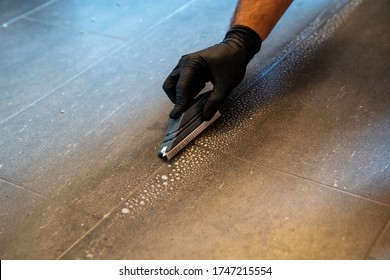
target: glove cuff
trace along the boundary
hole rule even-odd
[[[262,40],[258,33],[246,26],[242,25],[233,25],[226,34],[224,40],[224,42],[234,41],[236,43],[240,45],[243,45],[248,51],[249,56],[249,60],[251,60],[254,56],[256,54],[260,51],[262,42]]]

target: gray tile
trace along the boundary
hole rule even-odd
[[[379,237],[377,241],[376,241],[368,255],[368,258],[371,259],[386,260],[390,260],[390,223],[389,221],[387,225]]]
[[[173,13],[178,9],[189,4],[194,1],[180,0],[170,1],[169,5],[165,2],[149,0],[123,1],[112,1],[108,0],[90,1],[66,1],[59,1],[47,8],[31,15],[30,18],[38,19],[47,23],[65,26],[70,26],[78,30],[86,30],[104,35],[127,39],[138,37],[146,31],[146,30]]]
[[[29,1],[19,0],[2,0],[0,3],[0,25],[1,27],[4,23],[6,27],[7,26],[7,22],[14,19],[14,18],[19,17],[38,8],[39,7],[44,4],[47,3],[53,2],[54,1],[42,0],[33,0]]]
[[[388,16],[385,12],[388,2],[374,1],[362,5],[331,38],[335,24],[340,24],[340,19],[326,26],[308,39],[267,75],[261,79],[239,100],[226,110],[220,129],[199,141],[198,145],[205,145],[243,159],[261,164],[348,191],[390,204],[390,131],[388,121],[390,114],[390,100],[387,95],[389,64],[382,62],[390,59],[386,46],[388,42]]]
[[[172,105],[161,89],[162,81],[176,63],[178,48],[182,51],[204,44],[210,44],[214,38],[210,35],[205,38],[188,34],[188,30],[192,25],[196,34],[205,34],[210,26],[194,24],[199,20],[208,19],[208,14],[199,13],[196,17],[191,15],[196,9],[190,7],[175,16],[176,20],[167,22],[153,30],[136,43],[131,44],[68,83],[43,100],[1,126],[4,133],[0,153],[0,176],[27,188],[54,198],[60,197],[64,202],[86,208],[88,212],[103,216],[119,203],[121,198],[131,192],[160,166],[161,162],[156,156],[156,150],[164,135],[168,119],[168,113]],[[225,14],[221,13],[212,20],[212,27],[219,29]],[[174,29],[171,34],[179,39],[174,42],[165,34]],[[177,21],[181,23],[180,28],[175,28]]]
[[[390,207],[361,198],[299,178],[233,159],[228,156],[193,145],[174,161],[161,169],[133,195],[112,213],[113,214],[61,257],[65,259],[79,258],[84,259],[272,259],[362,259],[390,216]]]
[[[55,259],[66,249],[90,229],[97,221],[97,219],[84,213],[73,209],[60,203],[52,201],[42,196],[22,189],[17,187],[0,179],[0,259]]]
[[[0,99],[0,124],[27,106],[46,95],[56,88],[88,67],[106,56],[124,42],[85,33],[71,31],[38,23],[22,20],[0,30],[0,47],[1,51],[0,58],[0,88],[1,92]]]

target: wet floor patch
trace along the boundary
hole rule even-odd
[[[229,156],[197,146],[192,146],[180,155],[180,160],[164,166],[132,196],[126,199],[123,204],[72,248],[63,255],[62,259],[250,259],[308,259],[363,258],[366,251],[389,218],[389,208],[321,185],[313,182],[238,160],[231,161]],[[207,159],[198,160],[199,166],[186,161],[200,154],[207,154]],[[173,179],[178,175],[187,177],[179,180]],[[183,169],[191,168],[192,172],[187,172]]]
[[[344,7],[340,12],[329,18],[320,22],[322,26],[314,25],[318,30],[312,31],[308,37],[306,29],[300,39],[305,41],[298,45],[296,41],[285,48],[277,61],[272,63],[272,69],[265,74],[263,70],[257,74],[264,78],[253,77],[251,86],[247,88],[247,92],[224,108],[222,117],[193,143],[171,161],[166,163],[146,182],[140,185],[136,191],[123,198],[123,204],[115,210],[115,218],[134,218],[159,206],[159,202],[172,198],[177,193],[187,188],[204,173],[204,171],[218,161],[222,155],[211,151],[219,151],[227,154],[236,146],[245,146],[246,138],[256,129],[256,125],[266,119],[274,101],[279,98],[283,99],[283,95],[294,83],[297,78],[292,73],[299,74],[316,56],[324,43],[328,40],[337,29],[362,1],[353,1]]]
[[[170,162],[166,163],[163,168],[164,172],[157,171],[150,179],[128,198],[126,198],[122,206],[117,209],[117,216],[132,218],[148,208],[158,205],[159,201],[167,199],[175,195],[177,191],[184,189],[200,176],[205,170],[219,159],[220,155],[216,153],[209,153],[213,150],[229,154],[235,146],[245,146],[247,137],[256,129],[256,124],[261,123],[269,116],[273,102],[278,99],[284,99],[283,94],[292,87],[299,75],[312,60],[316,58],[323,45],[346,19],[363,1],[357,0],[348,4],[333,16],[319,20],[310,27],[310,31],[306,29],[298,38],[302,42],[292,42],[269,67],[269,71],[263,69],[252,79],[247,81],[250,85],[245,93],[232,102],[228,103],[223,110],[223,116],[212,126],[197,138],[198,139]]]
[[[191,144],[188,148],[177,157],[170,161],[165,163],[163,167],[158,170],[150,179],[138,188],[137,192],[133,194],[128,198],[123,198],[124,202],[121,207],[117,210],[117,217],[133,218],[147,209],[149,210],[154,207],[158,206],[162,200],[166,200],[172,197],[178,192],[188,187],[194,181],[202,177],[203,170],[220,159],[220,154],[212,153],[208,150]]]

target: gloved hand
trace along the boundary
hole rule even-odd
[[[230,92],[241,82],[244,77],[247,65],[253,57],[260,49],[262,41],[260,37],[256,32],[249,28],[241,25],[236,25],[229,30],[222,42],[211,47],[186,55],[182,56],[177,65],[164,82],[163,88],[170,99],[175,105],[170,114],[170,118],[178,118],[188,107],[192,101],[203,88],[206,82],[211,82],[214,86],[213,90],[203,108],[202,116],[204,120],[210,120],[222,105]]]

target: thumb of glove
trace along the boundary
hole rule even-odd
[[[180,117],[182,113],[183,114],[185,112],[187,107],[180,105],[178,105],[176,104],[173,109],[170,113],[170,115],[169,115],[171,119],[176,119]]]

